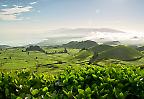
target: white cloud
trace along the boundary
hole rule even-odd
[[[1,14],[6,15],[17,14],[18,13],[29,12],[30,11],[32,7],[30,6],[25,7],[19,6],[21,7],[17,6],[12,8],[1,9]]]
[[[2,5],[0,6],[7,7],[7,5],[6,5]]]
[[[16,6],[12,8],[1,9],[0,12],[0,20],[22,20],[16,17],[18,16],[18,15],[22,13],[29,12],[31,11],[32,7],[30,6],[23,7],[21,6]]]
[[[142,33],[138,33],[132,32],[134,33],[130,32],[132,33],[127,32],[123,33],[118,33],[104,32],[92,32],[88,33],[84,38],[83,36],[82,40],[91,40],[99,42],[97,43],[102,43],[110,41],[119,41],[123,44],[133,44],[131,45],[135,44],[138,44],[139,45],[144,43],[144,34]]]
[[[28,3],[32,5],[38,3],[36,2],[30,2],[32,3]]]

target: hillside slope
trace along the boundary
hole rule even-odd
[[[136,60],[142,57],[142,54],[138,51],[132,48],[124,46],[119,46],[115,47],[106,51],[104,51],[98,54],[95,54],[90,61],[91,62],[93,62],[97,60],[110,59],[116,59],[120,60],[129,61]]]
[[[90,51],[86,50],[82,50],[76,54],[75,58],[80,60],[84,60],[89,58],[93,56],[93,53]]]

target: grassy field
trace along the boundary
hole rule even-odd
[[[92,57],[92,53],[90,52],[84,51],[80,51],[80,49],[74,49],[68,48],[68,53],[62,53],[46,54],[42,52],[38,51],[33,51],[25,52],[25,48],[11,48],[7,49],[4,49],[0,51],[0,70],[3,71],[10,71],[14,70],[25,69],[27,68],[33,71],[37,70],[39,72],[47,72],[56,71],[60,71],[64,69],[68,66],[72,66],[71,65],[75,66],[80,64],[84,64]],[[102,60],[96,63],[103,64],[109,64],[107,63],[114,64],[123,64],[128,65],[143,66],[144,64],[144,58],[141,58],[141,59],[133,61],[122,61],[113,59],[112,61],[106,60]],[[51,48],[43,47],[44,50],[49,53],[58,52],[60,52],[64,50],[64,48]]]
[[[1,71],[13,70],[24,69],[28,68],[29,69],[33,71],[37,70],[38,72],[42,72],[49,71],[47,72],[54,70],[52,71],[57,71],[62,70],[68,66],[69,65],[71,65],[76,61],[73,59],[75,54],[80,50],[76,49],[66,49],[68,50],[68,54],[66,53],[47,54],[37,51],[32,51],[26,52],[21,50],[26,50],[22,48],[11,48],[9,49],[4,49],[0,51],[0,67]],[[64,50],[64,48],[43,48],[45,51],[50,52],[59,52]]]

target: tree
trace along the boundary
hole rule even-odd
[[[39,46],[30,46],[26,48],[26,51],[35,51],[46,52]]]
[[[64,52],[64,53],[68,53],[67,49],[65,47]]]

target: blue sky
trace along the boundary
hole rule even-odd
[[[46,28],[52,29],[56,28],[75,27],[114,27],[115,28],[127,30],[144,31],[142,25],[144,25],[144,19],[143,21],[144,15],[144,11],[143,13],[144,7],[144,0],[0,0],[0,10],[1,8],[0,15],[0,26],[4,25],[6,27],[16,26],[14,25],[18,24],[20,28],[27,28],[26,25],[29,26],[29,25],[34,28],[37,28],[37,26],[43,27],[43,31],[48,30]],[[16,13],[10,13],[10,9],[12,11],[18,12],[17,15],[13,15]],[[6,9],[8,10],[6,11],[5,12],[5,13],[1,13]],[[22,10],[21,13],[17,11]],[[8,15],[2,15],[5,14],[10,14]]]
[[[15,37],[16,35],[33,34],[45,33],[50,30],[61,28],[80,28],[78,27],[85,28],[102,28],[100,27],[112,28],[121,30],[125,31],[140,32],[144,32],[144,0],[0,0],[0,34],[1,38],[2,36],[6,38],[6,35],[12,35],[12,37]]]

